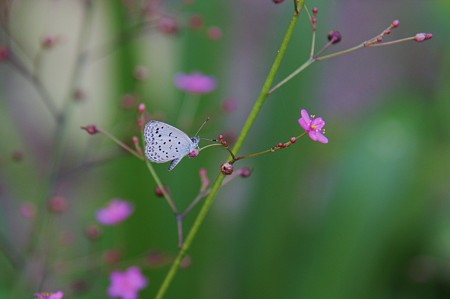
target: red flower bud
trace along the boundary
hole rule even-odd
[[[81,129],[85,130],[88,134],[93,135],[97,133],[98,133],[98,131],[95,125],[89,125],[85,127],[81,127]]]
[[[342,37],[341,33],[338,31],[330,31],[328,34],[328,40],[333,44],[335,44],[341,41]]]
[[[226,162],[221,165],[221,170],[222,174],[227,175],[231,175],[233,173],[234,167],[231,163],[227,162]]]

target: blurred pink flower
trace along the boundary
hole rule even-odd
[[[174,80],[176,87],[186,92],[190,93],[199,94],[203,94],[211,92],[216,88],[216,81],[214,77],[204,75],[197,72],[189,74],[185,74],[181,73],[175,75]]]
[[[313,141],[317,141],[325,144],[329,142],[328,141],[327,137],[323,135],[324,131],[323,127],[325,126],[325,122],[321,117],[317,118],[313,116],[309,116],[308,112],[304,109],[303,109],[299,112],[301,113],[301,117],[298,121],[302,128],[307,132],[309,136]]]
[[[34,219],[36,215],[37,209],[34,203],[30,202],[24,202],[20,204],[20,214],[23,218],[30,219]]]
[[[121,222],[128,218],[133,211],[133,206],[126,201],[118,199],[114,199],[110,201],[107,207],[104,208],[97,211],[96,217],[98,222],[104,225],[113,225]]]
[[[62,291],[59,291],[55,293],[49,293],[45,292],[41,293],[34,293],[35,299],[62,299],[64,294],[63,293]]]
[[[119,297],[123,299],[137,299],[137,292],[147,286],[148,280],[143,276],[138,267],[131,267],[123,272],[119,271],[115,271],[110,274],[110,279],[111,283],[108,289],[108,295],[114,298]]]

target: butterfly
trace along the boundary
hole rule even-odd
[[[147,159],[153,162],[158,163],[171,162],[168,168],[170,172],[177,165],[184,156],[192,154],[194,157],[198,148],[198,144],[200,139],[197,135],[200,130],[209,118],[202,124],[202,125],[195,135],[197,136],[191,138],[181,130],[163,122],[151,120],[145,125],[144,132],[144,138],[146,143],[145,152]]]

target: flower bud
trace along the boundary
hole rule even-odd
[[[86,228],[85,233],[88,239],[94,241],[99,239],[101,231],[99,227],[99,226],[92,224],[94,225],[90,225]]]
[[[328,40],[333,44],[339,43],[341,41],[342,37],[341,33],[338,31],[330,31],[328,34]]]
[[[177,22],[175,19],[168,17],[162,17],[159,21],[158,25],[158,29],[162,32],[168,34],[174,34],[178,33],[179,29],[179,27]]]
[[[146,257],[146,261],[150,267],[159,267],[163,265],[165,261],[165,257],[163,253],[157,250],[152,250],[154,251],[149,252],[147,256]]]
[[[422,42],[432,38],[432,34],[430,33],[419,33],[415,35],[415,41],[420,42]]]
[[[199,151],[197,148],[195,149],[188,154],[188,157],[191,158],[198,156],[199,152]]]
[[[49,200],[48,204],[48,208],[51,212],[59,214],[60,213],[64,213],[68,206],[67,200],[64,197],[60,196],[55,196]]]
[[[189,267],[192,263],[191,257],[189,256],[185,256],[182,260],[180,264],[180,268],[184,268],[182,269]]]
[[[400,23],[399,20],[395,20],[391,23],[391,27],[393,28],[397,28],[398,27]]]
[[[138,81],[143,81],[147,79],[148,77],[148,69],[144,66],[137,66],[134,71],[134,78]]]
[[[216,26],[211,26],[213,27],[209,27],[207,31],[208,38],[211,40],[219,40],[221,38],[222,34],[222,32],[220,28]]]
[[[138,112],[141,113],[145,112],[145,104],[141,103],[138,105]]]
[[[221,170],[222,174],[227,175],[231,175],[233,173],[234,167],[231,163],[227,162],[226,162],[221,165]]]
[[[278,4],[284,2],[284,0],[271,0],[276,4]]]
[[[203,25],[203,20],[202,16],[198,15],[194,15],[190,17],[188,23],[190,28],[196,30],[200,29]]]
[[[315,15],[317,15],[318,11],[318,9],[319,8],[315,7],[312,9],[312,13]]]
[[[98,131],[98,130],[95,125],[89,125],[85,127],[81,127],[81,129],[85,130],[88,134],[93,135],[99,132]]]
[[[42,38],[41,43],[41,47],[44,49],[49,49],[55,46],[60,40],[59,36],[46,36]]]
[[[116,263],[122,258],[122,253],[118,250],[112,249],[105,252],[104,257],[105,263],[109,265],[112,265]]]
[[[162,191],[161,188],[158,186],[157,185],[154,191],[155,195],[158,197],[164,197],[163,189]],[[165,192],[168,193],[169,193],[169,191],[167,187],[165,186],[163,186]]]

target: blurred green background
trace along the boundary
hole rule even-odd
[[[191,265],[179,271],[166,298],[450,298],[450,202],[449,194],[450,146],[448,117],[450,110],[450,2],[443,0],[421,1],[307,1],[308,7],[318,6],[317,49],[325,44],[328,30],[340,30],[344,39],[326,53],[349,48],[381,32],[396,18],[401,24],[386,40],[401,38],[424,32],[433,32],[433,39],[424,43],[409,42],[388,47],[370,48],[317,63],[270,96],[242,148],[241,154],[264,150],[302,132],[297,122],[301,107],[325,119],[329,144],[323,145],[303,138],[286,150],[236,163],[254,169],[250,178],[238,178],[221,190],[189,253]],[[110,271],[138,264],[150,282],[139,298],[153,298],[168,270],[169,263],[151,264],[143,258],[151,251],[170,257],[177,253],[176,221],[166,203],[154,195],[155,184],[143,162],[125,153],[103,135],[89,136],[78,127],[92,123],[100,126],[126,142],[139,133],[136,123],[136,103],[144,102],[150,114],[193,134],[208,114],[212,118],[200,135],[207,137],[238,134],[262,86],[292,14],[291,0],[277,5],[270,0],[226,1],[92,1],[92,6],[85,11],[86,1],[61,0],[3,1],[2,44],[11,46],[16,58],[35,71],[61,110],[74,88],[83,92],[83,99],[69,101],[68,124],[55,142],[57,127],[34,88],[8,60],[1,62],[0,141],[0,231],[3,252],[11,252],[24,262],[17,268],[0,253],[0,299],[35,292],[44,276],[43,290],[64,290],[68,298],[105,298]],[[193,159],[185,159],[170,174],[166,164],[154,165],[181,210],[188,205],[199,191],[198,169],[206,168],[212,181],[228,155],[223,149],[214,148]],[[218,89],[202,98],[192,126],[185,127],[178,123],[187,97],[173,86],[175,73],[199,71],[218,78]],[[20,217],[19,210],[22,202],[31,202],[41,208],[52,195],[62,196],[68,200],[68,211],[54,216],[41,209],[47,224],[37,237],[47,245],[35,255],[26,256],[24,250],[34,222]],[[94,242],[85,239],[85,227],[95,222],[95,211],[115,197],[130,200],[136,208],[131,218],[118,226],[102,228],[100,239]],[[275,82],[280,81],[307,59],[311,40],[311,28],[304,13],[299,21]],[[178,25],[175,34],[151,18],[142,19],[144,4],[150,15],[164,16]],[[40,50],[40,40],[48,35],[61,37],[54,49]],[[120,262],[108,266],[103,259],[106,250],[120,250]],[[132,76],[138,65],[147,68],[149,77],[141,82]],[[221,104],[230,97],[236,101],[236,112],[224,112]],[[49,177],[60,145],[62,158],[53,181]],[[207,29],[218,25],[222,34],[219,40],[208,39]],[[193,15],[201,16],[203,23],[198,30],[188,25]],[[186,233],[199,210],[197,206],[183,225]],[[136,98],[131,108],[122,105],[125,94]],[[81,62],[76,60],[78,43],[87,54]],[[144,20],[150,22],[137,34],[121,34],[133,31]],[[50,266],[42,269],[41,258],[50,254]],[[10,156],[20,150],[23,160],[16,162]],[[72,71],[79,66],[80,72],[74,81]]]

